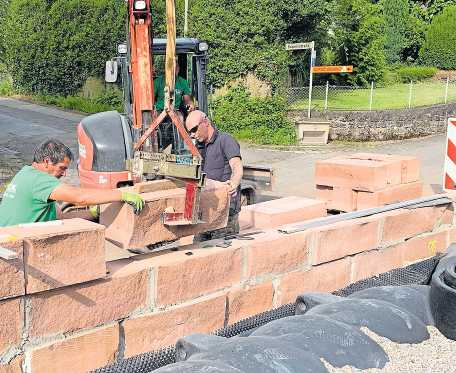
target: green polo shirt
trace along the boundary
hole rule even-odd
[[[191,91],[188,82],[183,77],[177,76],[176,78],[174,96],[175,96],[174,107],[179,110],[184,95],[191,96]],[[155,104],[156,110],[160,111],[164,109],[164,93],[165,81],[164,76],[160,76],[154,80],[154,88]]]
[[[43,222],[57,219],[56,204],[54,201],[49,201],[49,196],[60,183],[56,177],[40,171],[31,166],[25,166],[16,174],[3,194],[3,198],[0,204],[0,227],[20,224],[24,223]]]

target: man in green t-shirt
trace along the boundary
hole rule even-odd
[[[187,80],[178,75],[179,71],[179,65],[176,61],[175,68],[176,79],[175,81],[174,102],[174,106],[178,111],[181,107],[182,103],[188,107],[188,111],[195,110],[191,98],[191,91]],[[164,108],[164,94],[165,80],[164,76],[158,76],[154,81],[154,87],[155,107],[157,111],[162,111]]]
[[[3,198],[0,204],[0,227],[28,223],[56,220],[58,216],[56,201],[61,201],[82,206],[96,205],[110,202],[121,201],[131,204],[139,212],[144,206],[144,201],[137,193],[123,192],[119,190],[101,190],[75,187],[60,182],[60,178],[64,176],[73,158],[71,150],[58,140],[48,140],[38,146],[35,150],[32,166],[24,166],[14,177],[3,194]]]

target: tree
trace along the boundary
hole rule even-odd
[[[405,45],[405,34],[407,21],[409,18],[409,5],[408,0],[384,0],[383,10],[385,19],[385,55],[388,63],[392,64],[400,62],[401,52]]]
[[[336,56],[333,63],[345,65],[348,64],[354,65],[354,73],[345,79],[354,84],[366,85],[373,81],[378,82],[382,80],[385,72],[386,64],[384,49],[384,21],[381,4],[374,4],[367,0],[338,0],[333,3],[332,16],[329,37],[332,50],[336,52]]]
[[[208,42],[210,47],[209,52],[209,84],[219,87],[232,80],[252,72],[258,77],[276,86],[280,85],[287,74],[291,55],[284,47],[285,42],[315,40],[319,46],[326,32],[324,27],[320,27],[323,20],[329,16],[327,9],[329,0],[306,0],[297,2],[286,0],[257,0],[253,6],[251,0],[194,0],[192,4],[189,30],[192,35]],[[308,63],[307,58],[300,63]]]
[[[435,66],[444,69],[456,69],[456,61],[455,57],[456,53],[456,6],[450,6],[445,8],[442,12],[434,17],[430,26],[426,34],[425,41],[420,51],[420,62],[430,66]]]

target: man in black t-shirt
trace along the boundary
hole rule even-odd
[[[201,150],[201,154],[203,158],[203,165],[202,169],[206,174],[207,178],[219,181],[224,182],[229,186],[229,191],[231,198],[229,216],[227,227],[222,229],[203,233],[196,240],[201,241],[210,239],[223,237],[230,234],[239,233],[239,228],[238,215],[240,211],[241,182],[243,174],[243,169],[242,160],[239,143],[229,134],[218,130],[211,122],[204,112],[195,109],[188,116],[186,122],[186,127],[192,137],[205,146]]]

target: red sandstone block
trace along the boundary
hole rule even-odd
[[[364,153],[355,153],[351,157],[359,159],[368,159],[384,161],[398,160],[401,161],[401,183],[409,183],[417,181],[420,179],[420,161],[416,157],[410,156],[396,155],[386,154]]]
[[[8,363],[4,364],[0,364],[0,373],[21,373],[24,371],[22,370],[23,356],[19,355],[12,360]]]
[[[338,259],[364,251],[372,250],[379,246],[379,237],[380,221],[375,216],[345,221],[309,230],[310,235],[309,237],[312,260],[312,264],[314,265]]]
[[[6,298],[23,295],[25,294],[24,261],[23,263],[23,241],[15,236],[7,233],[0,227],[0,247],[16,252],[19,258],[10,260],[0,260],[0,298]]]
[[[404,240],[426,232],[430,232],[442,224],[450,224],[451,216],[451,209],[447,206],[437,206],[435,207],[428,207],[408,210],[404,209],[392,211],[381,214],[384,219],[382,242],[383,245],[387,245],[392,242]]]
[[[350,258],[343,259],[313,267],[309,270],[289,273],[281,278],[278,289],[278,305],[281,305],[294,302],[297,296],[306,292],[331,292],[348,286],[350,278]]]
[[[167,263],[157,264],[155,268],[156,284],[156,304],[160,306],[180,303],[186,300],[190,300],[206,294],[214,292],[240,282],[242,266],[241,263],[242,260],[240,248],[230,248],[226,249],[216,248],[193,250],[191,256],[186,255],[186,251],[182,251],[174,254],[172,260]]]
[[[356,255],[352,258],[352,268],[351,283],[374,276],[381,273],[387,272],[393,269],[402,267],[402,255],[400,250],[393,246],[389,248],[381,250],[376,250]]]
[[[320,185],[344,187],[362,191],[375,191],[383,189],[391,185],[396,185],[401,183],[401,161],[385,161],[377,160],[355,159],[348,157],[339,157],[326,160],[320,160],[316,162],[315,173],[315,184]]]
[[[23,318],[24,316],[24,308],[23,301],[20,297],[19,298],[11,299],[0,301],[0,353],[1,353],[13,346],[19,345],[21,340],[23,327],[25,323]]]
[[[229,209],[229,198],[227,185],[208,179],[206,187],[202,190],[200,206],[203,223],[193,225],[171,226],[162,224],[160,218],[162,213],[166,210],[173,209],[177,212],[183,212],[185,207],[185,189],[181,188],[164,190],[141,194],[146,202],[146,206],[139,215],[134,214],[132,207],[127,204],[118,202],[105,205],[101,210],[100,223],[106,226],[106,238],[124,248],[142,247],[159,242],[172,240],[206,231],[226,227]]]
[[[316,188],[316,195],[318,199],[326,201],[326,208],[329,210],[335,210],[348,212],[355,211],[357,203],[356,196],[357,198],[357,192],[349,188],[344,187],[317,185]]]
[[[31,370],[35,373],[58,373],[62,372],[81,373],[85,373],[112,363],[114,362],[117,353],[119,341],[119,326],[115,325],[96,330],[92,330],[81,335],[76,336],[35,349],[31,353]]]
[[[414,237],[403,243],[398,244],[382,250],[375,250],[367,253],[356,255],[352,260],[352,282],[368,278],[381,273],[387,272],[393,269],[403,267],[417,261],[432,257],[437,253],[446,251],[447,247],[449,230],[446,229],[440,232],[431,233],[424,236]]]
[[[120,277],[115,276],[106,280],[99,280],[85,284],[70,286],[65,288],[32,295],[30,299],[31,303],[29,332],[31,337],[39,337],[58,333],[74,331],[79,329],[93,327],[126,317],[136,310],[146,306],[149,283],[148,270],[144,270]]]
[[[233,290],[228,293],[228,324],[232,324],[246,318],[272,309],[273,291],[272,281],[263,284],[251,286],[247,286],[246,288],[237,289]]]
[[[270,230],[258,235],[252,236],[256,238],[251,241],[246,241],[245,246],[247,249],[247,278],[251,278],[262,275],[268,275],[277,274],[295,269],[308,263],[308,255],[307,232],[300,232],[292,234],[285,234]]]
[[[417,199],[423,195],[423,182],[412,182],[412,183],[396,185],[374,192],[363,192],[361,191],[357,192],[357,209],[360,210],[375,207],[377,207],[408,200]]]
[[[125,332],[125,358],[153,350],[157,350],[164,347],[174,344],[178,338],[195,333],[207,333],[212,332],[224,326],[226,300],[226,296],[222,295],[190,304],[184,305],[161,312],[150,315],[125,320],[123,327]]]
[[[313,199],[292,196],[264,202],[243,207],[240,213],[239,218],[240,225],[245,229],[252,227],[263,229],[279,227],[280,226],[326,216],[325,202]]]
[[[448,240],[448,230],[435,233],[432,233],[422,237],[417,237],[409,240],[397,246],[397,250],[401,251],[403,265],[407,265],[414,262],[432,257],[438,253],[442,253],[447,250]]]
[[[26,280],[26,290],[28,294],[85,282],[96,279],[106,277],[104,237],[104,226],[81,219],[69,219],[45,223],[35,223],[4,228],[10,233],[24,240],[24,249]]]

